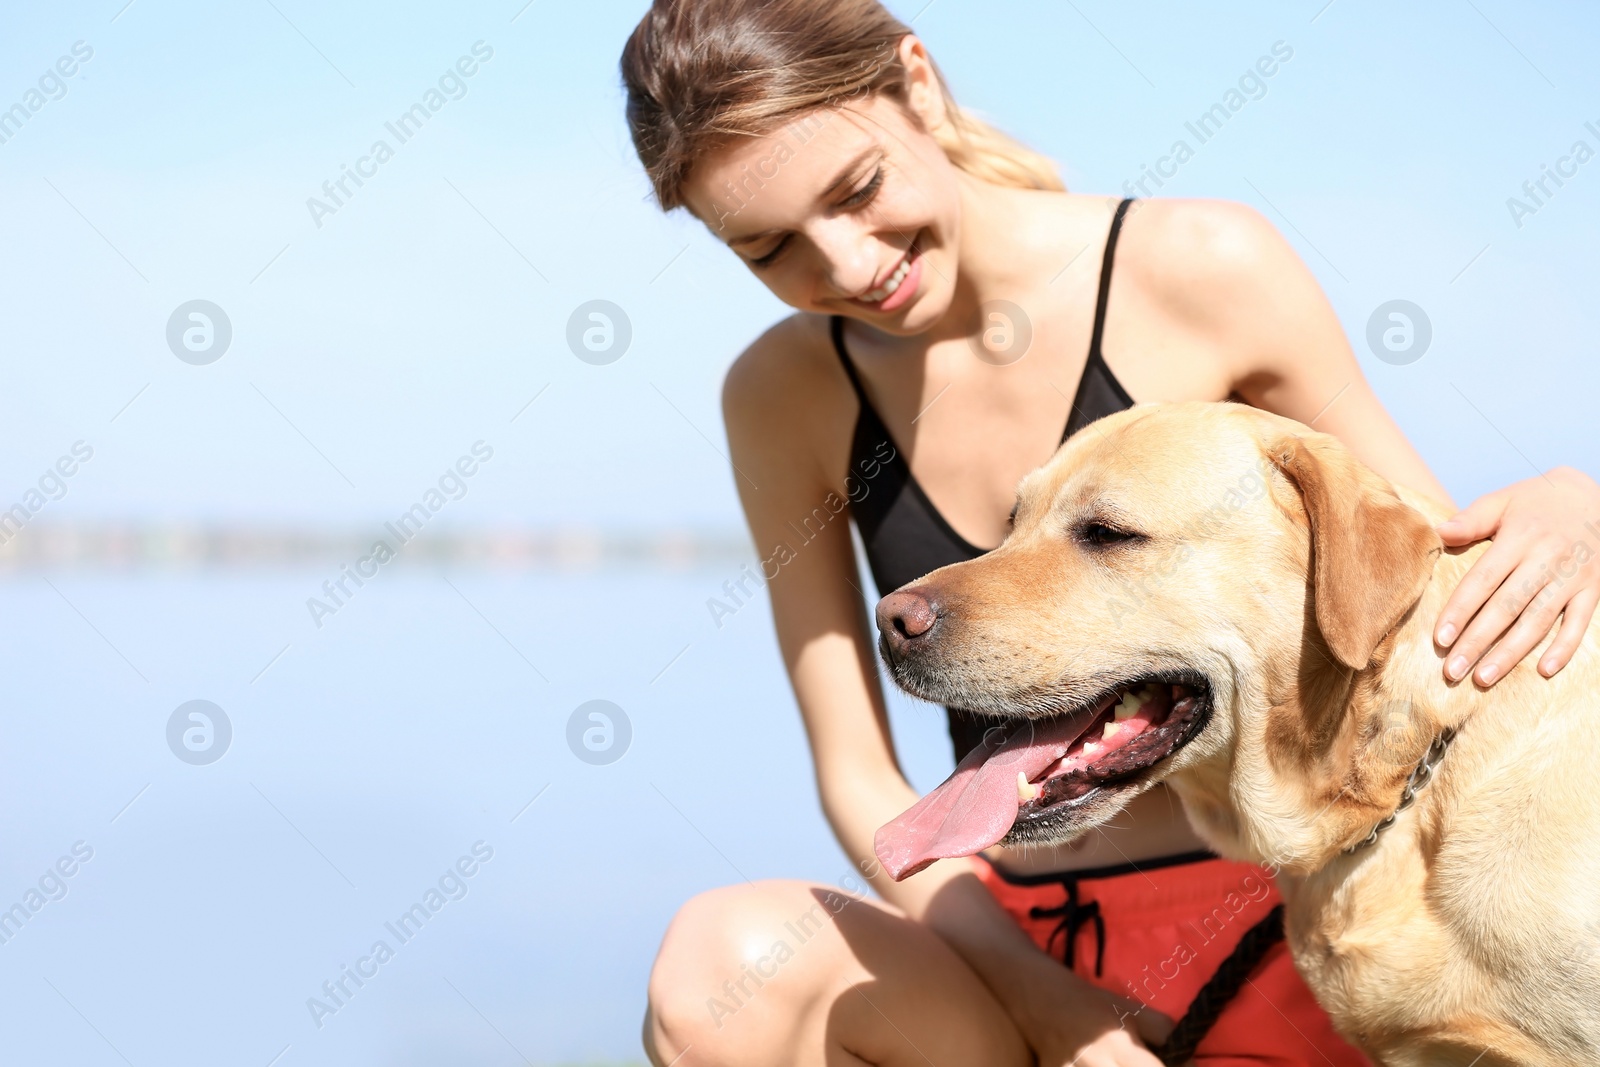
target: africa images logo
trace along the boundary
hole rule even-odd
[[[1369,347],[1380,360],[1391,365],[1407,365],[1421,359],[1430,346],[1433,334],[1431,321],[1423,309],[1413,302],[1402,299],[1394,299],[1386,302],[1374,310],[1369,318],[1366,331]]]
[[[188,301],[175,309],[169,318],[166,329],[166,337],[170,350],[181,360],[192,365],[201,366],[217,362],[226,352],[232,340],[232,323],[222,308],[209,300],[197,299]]]
[[[566,729],[568,747],[578,759],[588,764],[600,766],[611,764],[622,758],[630,746],[633,734],[631,720],[620,706],[609,700],[595,699],[579,705],[569,716]]]
[[[223,709],[211,701],[198,699],[185,702],[172,712],[166,726],[166,737],[169,749],[183,762],[196,766],[210,765],[220,759],[231,745],[232,735],[231,721]]]

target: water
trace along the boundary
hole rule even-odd
[[[636,1061],[648,966],[673,910],[693,892],[746,878],[799,877],[837,883],[850,869],[820,814],[803,732],[778,653],[764,594],[716,628],[703,603],[737,567],[620,568],[582,573],[413,567],[397,560],[316,630],[304,605],[334,567],[126,574],[82,570],[24,573],[6,579],[3,658],[8,708],[0,797],[8,811],[0,860],[0,907],[19,900],[78,841],[93,853],[0,949],[0,994],[13,1011],[2,1044],[6,1062],[190,1064],[395,1065]],[[578,760],[566,743],[566,719],[581,702],[614,700],[632,721],[633,739],[623,758],[599,767]],[[185,764],[167,747],[166,720],[188,699],[212,700],[231,721],[233,737],[223,757],[207,765]],[[947,771],[949,756],[936,710],[894,698],[896,730],[914,777],[924,789]],[[479,842],[493,854],[467,878],[448,878],[426,923],[402,942],[388,927]],[[339,1006],[322,990],[383,940],[393,954],[357,986],[347,977]]]

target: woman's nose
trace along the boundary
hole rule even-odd
[[[879,259],[877,243],[853,226],[833,225],[812,236],[824,266],[825,278],[830,287],[840,294],[849,297],[859,296],[872,288],[876,277]],[[840,223],[844,220],[829,220],[830,223]]]

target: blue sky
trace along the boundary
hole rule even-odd
[[[79,39],[95,54],[0,152],[0,185],[11,208],[1,266],[7,340],[0,484],[22,489],[73,440],[90,440],[98,455],[59,513],[318,521],[386,514],[475,439],[504,445],[497,481],[484,483],[462,520],[739,527],[721,443],[716,391],[730,358],[784,309],[691,219],[656,212],[626,136],[614,61],[639,4],[388,6],[207,5],[138,0],[130,7],[62,5],[16,14],[0,48],[0,100],[16,100]],[[1600,470],[1593,439],[1576,431],[1595,383],[1589,311],[1600,163],[1585,168],[1518,229],[1505,202],[1582,137],[1596,78],[1584,50],[1599,15],[1575,5],[1377,4],[1065,5],[935,0],[914,17],[962,101],[1061,161],[1073,189],[1112,193],[1150,164],[1278,40],[1294,55],[1160,193],[1246,200],[1283,230],[1324,284],[1382,397],[1455,494],[1463,498],[1562,461]],[[478,40],[494,51],[465,87],[320,229],[305,205]],[[1434,322],[1433,350],[1410,367],[1380,365],[1359,341],[1372,308],[1394,297],[1416,301]],[[624,306],[636,330],[628,356],[605,368],[578,363],[562,343],[568,314],[595,297]],[[223,306],[235,329],[230,352],[208,368],[177,362],[162,342],[167,315],[195,297]],[[510,417],[547,384],[529,415]]]

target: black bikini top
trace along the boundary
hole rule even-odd
[[[869,566],[880,594],[888,593],[940,567],[978,557],[989,551],[972,544],[955,531],[917,483],[902,450],[895,445],[866,393],[843,343],[843,316],[834,315],[830,324],[833,344],[860,402],[850,453],[850,510],[865,548]],[[1112,218],[1105,245],[1088,356],[1062,437],[1063,441],[1094,420],[1132,406],[1134,402],[1104,362],[1101,345],[1116,241],[1131,199],[1123,199]],[[980,743],[985,731],[998,721],[954,708],[948,710],[950,732],[957,762]]]

